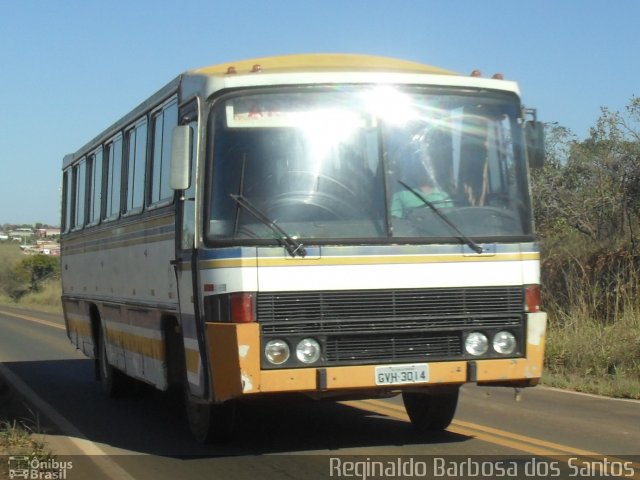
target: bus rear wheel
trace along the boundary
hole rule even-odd
[[[403,392],[402,396],[406,411],[415,430],[419,432],[435,432],[444,430],[449,426],[453,419],[457,407],[459,392],[457,388],[454,392],[450,392],[433,394],[424,392]]]
[[[233,399],[219,404],[203,403],[193,398],[187,393],[185,396],[186,411],[190,429],[192,434],[196,441],[203,444],[214,443],[220,443],[229,440],[232,435],[234,430],[237,405]]]
[[[114,367],[109,363],[104,332],[104,328],[102,327],[99,334],[98,343],[97,370],[102,389],[109,397],[114,398],[122,396],[128,389],[128,380],[125,374]]]

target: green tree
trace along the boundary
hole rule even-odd
[[[547,130],[548,145],[547,162],[544,168],[533,172],[533,200],[536,223],[543,250],[542,273],[547,305],[555,304],[565,312],[569,308],[579,306],[599,321],[612,323],[630,308],[640,308],[637,298],[640,274],[640,256],[638,249],[640,230],[640,100],[633,97],[624,112],[615,112],[603,107],[601,115],[586,139],[579,141],[565,129],[552,124]]]
[[[547,128],[547,161],[545,167],[533,173],[535,219],[542,239],[559,240],[578,232],[593,242],[599,243],[623,240],[635,246],[637,242],[638,224],[640,217],[640,99],[633,97],[624,112],[614,112],[602,107],[602,113],[595,126],[591,128],[589,138],[578,142],[569,130],[554,124]]]
[[[15,277],[19,283],[26,285],[28,290],[33,292],[38,291],[42,282],[48,279],[59,277],[60,271],[60,262],[58,257],[48,255],[38,254],[25,257],[13,269]]]
[[[576,138],[570,130],[556,124],[547,124],[545,133],[547,154],[543,168],[532,170],[534,216],[539,234],[544,238],[550,239],[564,236],[573,229],[572,222],[572,217],[569,206],[572,200],[572,193],[568,184],[567,166],[569,160],[572,147],[577,143]]]

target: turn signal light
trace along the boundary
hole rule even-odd
[[[231,294],[229,299],[230,313],[230,320],[234,323],[250,323],[256,321],[255,304],[255,297],[253,293],[241,292],[243,293],[237,293]]]
[[[525,299],[526,311],[530,313],[540,312],[541,294],[540,285],[529,285],[525,287]]]

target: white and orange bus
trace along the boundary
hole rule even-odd
[[[417,63],[371,56],[318,54],[265,58],[197,69],[182,74],[63,161],[62,254],[63,303],[68,335],[74,345],[96,360],[96,373],[108,395],[123,393],[131,377],[165,390],[176,384],[184,388],[190,426],[198,441],[224,440],[232,427],[236,402],[242,398],[296,392],[320,399],[370,398],[401,394],[414,427],[422,431],[446,429],[455,413],[459,387],[466,383],[520,387],[536,385],[542,371],[546,316],[540,309],[539,250],[534,236],[528,171],[543,160],[542,127],[521,104],[516,83],[500,79],[461,75]]]

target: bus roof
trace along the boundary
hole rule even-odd
[[[229,75],[229,69],[233,68],[236,73],[248,73],[258,68],[263,72],[274,73],[313,72],[330,71],[334,72],[349,71],[369,71],[456,75],[451,71],[415,62],[379,56],[351,54],[296,54],[290,55],[267,57],[245,60],[204,67],[192,70],[186,73],[206,75]]]

